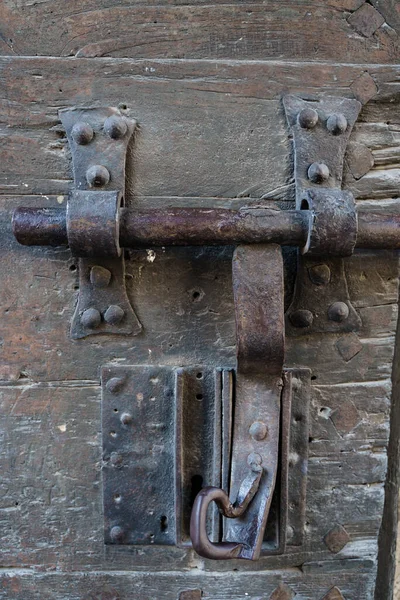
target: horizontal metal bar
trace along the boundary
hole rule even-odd
[[[120,245],[124,248],[158,246],[215,245],[247,243],[274,243],[290,246],[305,246],[311,212],[306,210],[279,210],[268,208],[244,208],[239,210],[204,208],[177,208],[142,210],[138,211],[128,208],[122,208],[120,215]],[[46,245],[55,246],[68,244],[65,208],[16,208],[13,217],[13,231],[18,242],[24,245]],[[361,248],[400,249],[400,214],[391,214],[367,212],[358,213],[358,233],[356,246]]]

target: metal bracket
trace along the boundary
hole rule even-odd
[[[307,101],[294,96],[286,96],[283,101],[288,123],[293,136],[294,158],[294,171],[296,186],[296,209],[310,211],[310,222],[308,238],[298,257],[297,277],[293,300],[287,312],[287,326],[289,332],[296,335],[320,332],[345,332],[357,330],[362,323],[350,300],[342,257],[352,255],[357,237],[357,221],[354,199],[350,193],[341,189],[344,155],[351,131],[362,106],[357,100],[324,96],[317,101]]]
[[[76,339],[95,334],[139,334],[141,326],[131,306],[126,292],[124,256],[119,245],[119,222],[120,208],[124,203],[125,181],[125,164],[127,148],[136,125],[135,121],[128,119],[116,108],[73,108],[61,110],[59,114],[67,135],[72,155],[75,188],[69,196],[66,217],[66,229],[69,246],[73,255],[79,258],[79,294],[77,306],[71,323],[71,338]]]

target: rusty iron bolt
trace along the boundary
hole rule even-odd
[[[328,130],[334,135],[340,135],[346,131],[348,125],[346,117],[342,114],[334,114],[329,117],[326,124]]]
[[[107,309],[104,314],[104,318],[106,322],[110,324],[115,325],[121,322],[121,321],[125,315],[124,311],[120,306],[116,305],[112,305],[107,308]]]
[[[101,321],[101,314],[97,309],[93,308],[89,308],[82,313],[80,320],[83,326],[91,329],[95,329],[100,325]]]
[[[108,136],[115,140],[123,138],[126,135],[128,127],[126,121],[122,116],[112,115],[105,120],[104,126],[104,130]]]
[[[122,388],[125,382],[125,378],[118,377],[114,377],[110,379],[109,379],[106,385],[107,390],[111,393],[114,394],[118,393]]]
[[[309,269],[309,275],[310,279],[314,284],[319,285],[324,285],[329,283],[331,275],[330,268],[324,264],[319,265],[315,265]]]
[[[92,128],[88,123],[82,122],[78,122],[73,126],[71,131],[71,135],[75,142],[79,145],[85,145],[89,144],[92,140],[94,136],[94,132]]]
[[[115,541],[120,542],[124,537],[124,531],[122,527],[118,526],[113,526],[110,531],[110,536],[113,541]]]
[[[110,180],[110,174],[106,167],[99,165],[94,165],[87,170],[86,175],[86,179],[88,183],[91,187],[100,187],[108,184]]]
[[[349,309],[348,305],[343,302],[336,302],[330,306],[328,310],[328,317],[331,321],[342,322],[348,318],[349,314]]]
[[[248,456],[247,460],[248,466],[255,472],[260,472],[262,469],[262,458],[260,454],[256,453],[252,453]]]
[[[292,313],[289,318],[291,322],[294,327],[299,327],[303,328],[311,326],[313,322],[313,314],[308,310],[303,309],[299,309]]]
[[[318,121],[318,115],[317,111],[311,108],[303,108],[298,115],[298,122],[301,127],[305,129],[311,129],[315,127]]]
[[[311,164],[308,170],[308,179],[314,183],[322,183],[328,180],[330,174],[329,169],[326,164],[322,163],[318,163],[314,162],[316,163]]]
[[[120,419],[122,424],[127,425],[131,423],[133,419],[132,415],[129,413],[123,413]]]
[[[265,439],[267,435],[268,431],[266,424],[260,421],[256,421],[249,427],[249,432],[253,439],[257,441],[261,441]]]
[[[111,278],[111,272],[107,269],[101,266],[95,266],[91,267],[90,276],[90,281],[93,286],[97,288],[104,288],[108,286],[110,282]]]

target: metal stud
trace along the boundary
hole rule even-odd
[[[72,128],[71,135],[75,142],[80,145],[86,145],[90,143],[94,137],[94,133],[92,127],[88,123],[84,122],[77,122]]]
[[[329,117],[326,124],[328,130],[334,135],[340,135],[346,131],[348,125],[346,117],[343,114],[339,113],[338,114],[334,114]]]
[[[121,322],[121,321],[125,315],[124,311],[120,306],[116,305],[112,305],[110,306],[109,306],[104,314],[104,318],[107,323],[110,324],[115,325]]]
[[[129,413],[123,413],[120,419],[122,424],[127,425],[131,423],[133,419],[132,415]]]
[[[83,312],[80,319],[83,326],[91,329],[95,329],[100,325],[101,321],[101,314],[97,309],[93,308],[89,308]]]
[[[259,441],[260,441],[264,440],[267,435],[268,431],[266,424],[260,421],[256,421],[250,426],[249,431],[250,435],[252,436],[254,440]]]
[[[314,284],[319,286],[322,285],[326,285],[330,280],[331,275],[330,268],[325,263],[320,265],[315,265],[309,269],[309,275],[310,279]]]
[[[349,314],[349,308],[347,304],[343,302],[335,302],[329,307],[328,312],[328,317],[331,321],[342,322],[348,318]]]
[[[110,180],[110,174],[106,167],[99,165],[94,165],[87,170],[86,175],[86,179],[88,183],[91,187],[100,187],[106,185]]]
[[[104,130],[108,136],[114,139],[120,139],[125,136],[128,128],[127,125],[126,120],[122,117],[116,115],[112,115],[105,120],[104,126]]]
[[[308,310],[303,309],[299,309],[294,312],[290,315],[290,321],[294,327],[304,328],[312,325],[313,321],[313,314]]]
[[[112,540],[119,542],[124,538],[124,531],[122,527],[118,526],[115,526],[111,528],[110,532],[110,536]]]
[[[106,388],[109,392],[113,394],[117,394],[122,388],[125,382],[125,378],[121,377],[112,377],[112,378],[108,380],[106,384]]]
[[[110,282],[111,278],[111,272],[107,269],[101,266],[96,265],[91,268],[90,275],[90,281],[94,287],[99,288],[104,288],[108,286]]]
[[[323,183],[329,179],[330,174],[328,166],[324,163],[320,163],[314,162],[316,163],[311,164],[308,170],[308,179],[314,183]]]
[[[305,129],[311,129],[315,127],[318,121],[318,115],[317,111],[311,108],[303,108],[298,115],[298,122],[300,126]]]

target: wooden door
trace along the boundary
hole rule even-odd
[[[72,341],[69,330],[79,291],[77,263],[67,248],[23,247],[16,242],[11,230],[11,214],[15,207],[64,207],[73,185],[71,156],[57,111],[74,106],[116,106],[140,123],[132,152],[128,155],[126,201],[132,209],[153,209],[161,214],[169,207],[238,208],[251,205],[291,207],[294,201],[293,150],[281,98],[288,93],[310,99],[331,96],[354,98],[363,103],[346,155],[343,186],[353,193],[360,210],[398,212],[400,125],[399,10],[396,0],[303,0],[158,2],[97,0],[2,0],[0,4],[1,249],[0,270],[1,481],[0,485],[1,575],[0,597],[9,600],[201,600],[373,600],[390,600],[394,566],[395,512],[398,482],[398,427],[392,428],[389,454],[390,419],[398,425],[398,373],[393,374],[398,293],[398,256],[391,250],[359,250],[344,262],[350,299],[363,324],[357,333],[286,334],[286,367],[310,368],[312,377],[305,531],[304,543],[278,555],[264,555],[257,561],[205,561],[189,548],[166,545],[104,545],[103,530],[100,368],[124,365],[235,367],[235,334],[231,268],[232,247],[140,248],[126,252],[127,293],[144,331],[138,336],[94,336]],[[295,274],[295,256],[287,253],[286,306],[290,305]]]

